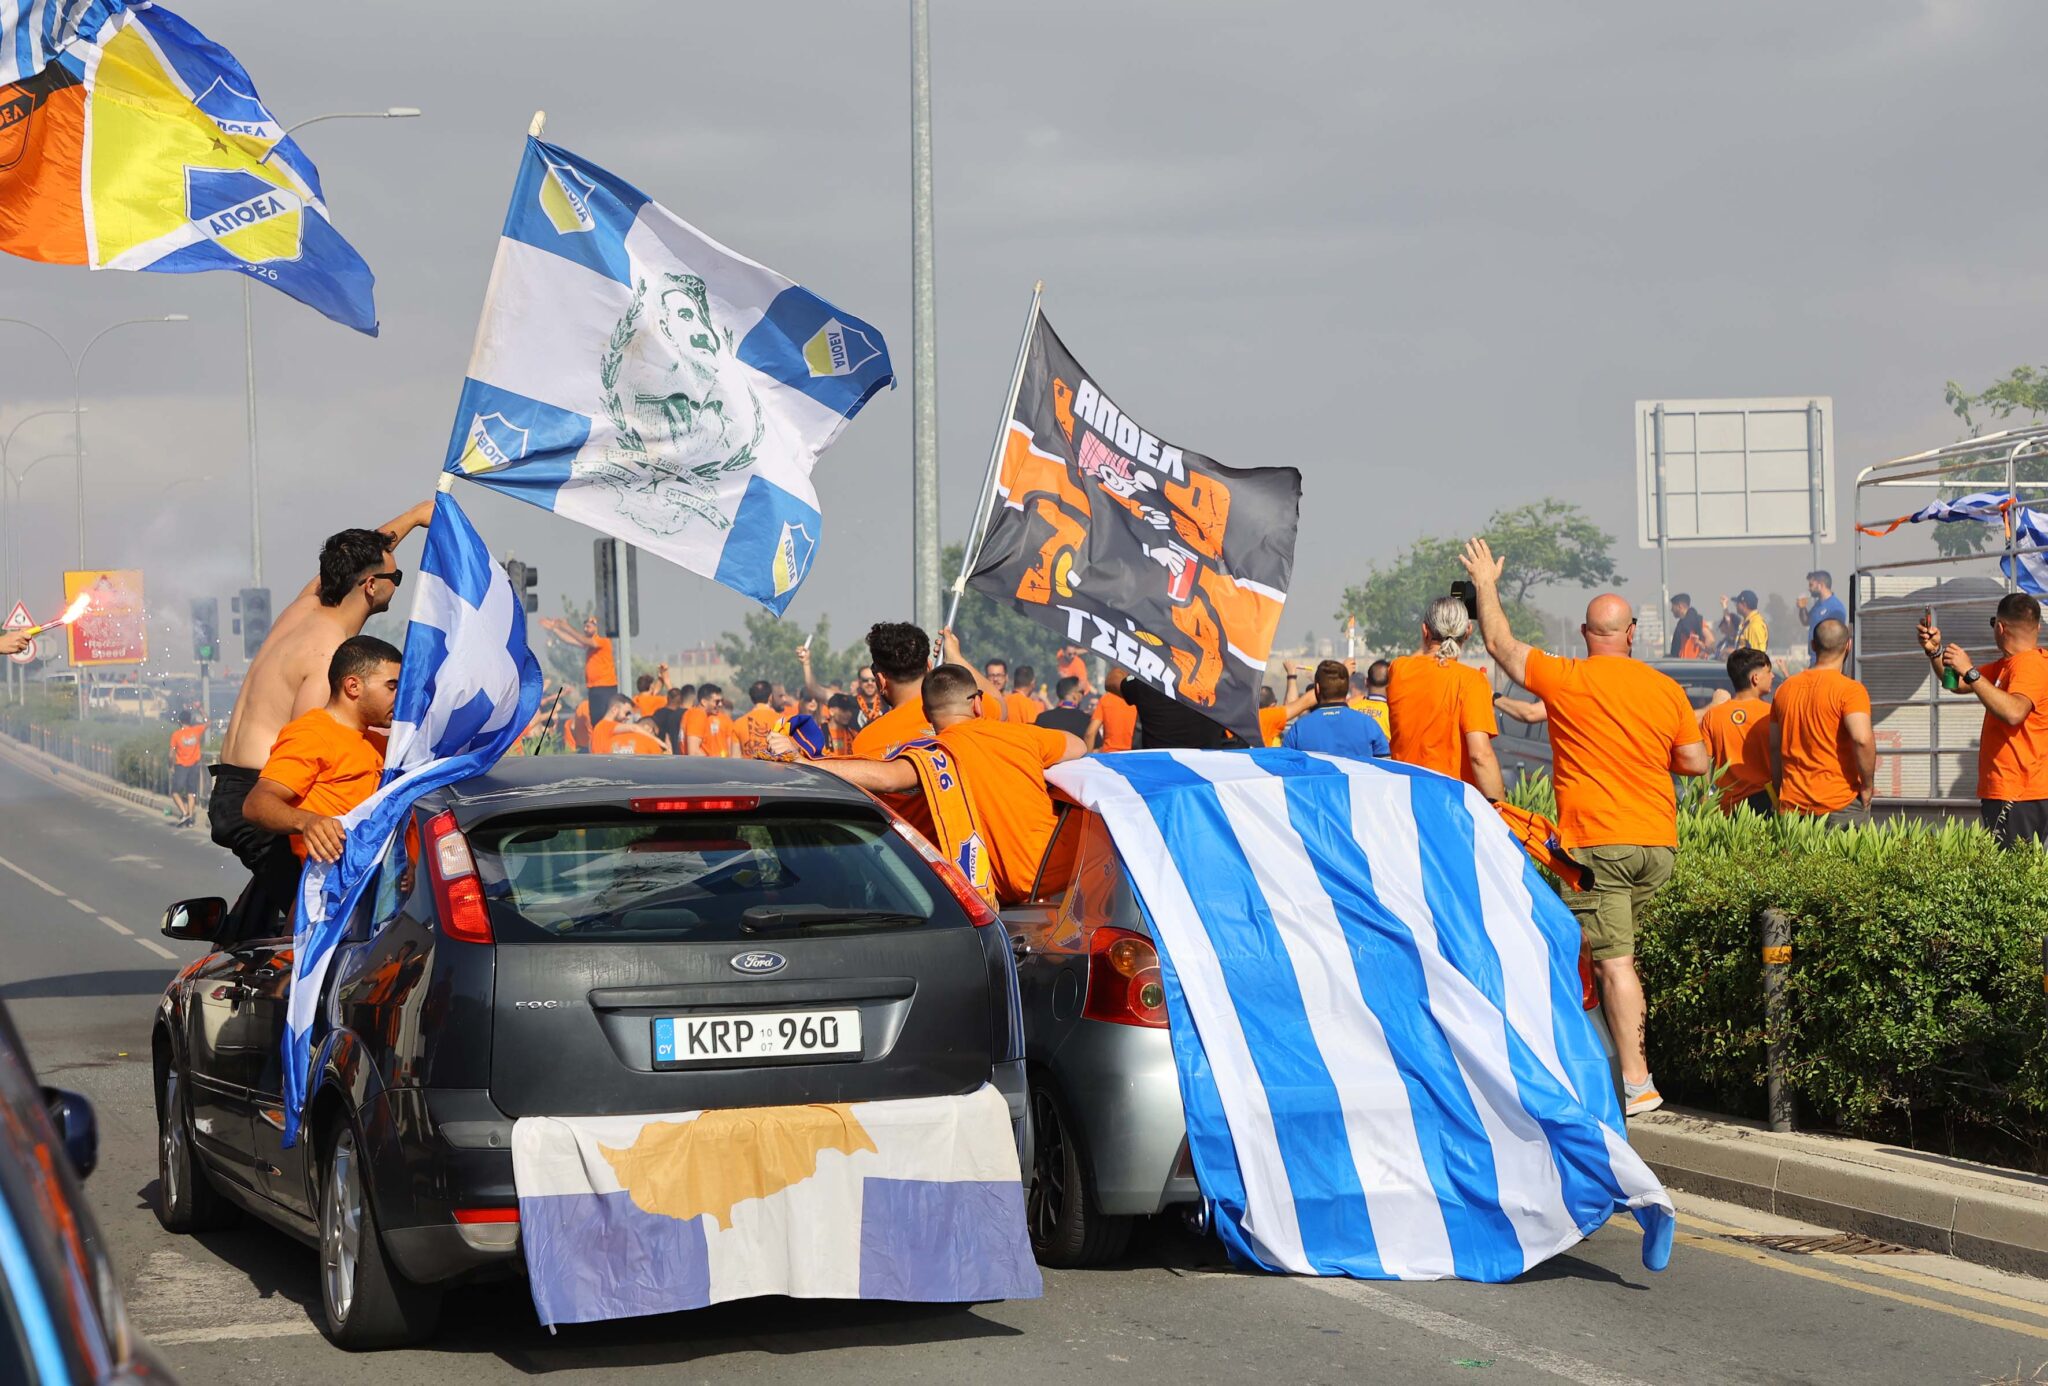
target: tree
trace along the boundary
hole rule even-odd
[[[1945,386],[1945,400],[1973,437],[1980,434],[1979,414],[2003,422],[2018,412],[2036,418],[2048,411],[2048,368],[2018,366],[1980,391],[1971,393],[1952,380]],[[1994,526],[1970,523],[1947,523],[1934,525],[1937,553],[1953,558],[1982,552],[1998,533]],[[1989,488],[2005,490],[2005,467],[1997,465],[1958,473],[1939,491],[1942,499],[1951,500],[1967,492]],[[2017,463],[2016,480],[2034,483],[2048,481],[2048,464],[2037,456],[2028,456]]]
[[[1535,589],[1550,586],[1598,587],[1614,581],[1613,538],[1591,521],[1576,504],[1550,499],[1495,512],[1481,531],[1504,562],[1501,597],[1516,636],[1540,647],[1546,640],[1544,616],[1530,601]],[[1464,576],[1456,560],[1464,541],[1454,537],[1426,536],[1414,541],[1383,568],[1374,564],[1363,583],[1346,588],[1335,616],[1340,622],[1355,617],[1366,647],[1380,651],[1408,650],[1417,643],[1421,618],[1431,599],[1448,594],[1452,582]]]
[[[821,616],[810,632],[795,621],[779,618],[765,611],[748,611],[743,618],[744,632],[724,632],[716,642],[720,657],[732,667],[737,686],[742,690],[760,680],[781,684],[794,692],[803,686],[802,670],[796,652],[808,635],[811,641],[813,675],[822,683],[850,684],[853,671],[868,658],[864,643],[858,643],[843,650],[834,650],[829,637],[829,616]]]

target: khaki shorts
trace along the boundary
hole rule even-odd
[[[1634,955],[1636,914],[1670,878],[1675,866],[1675,849],[1661,846],[1606,845],[1572,849],[1570,856],[1592,871],[1593,885],[1589,891],[1563,890],[1563,899],[1579,921],[1593,960],[1604,961]]]

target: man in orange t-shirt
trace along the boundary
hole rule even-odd
[[[592,748],[597,754],[620,755],[667,755],[670,749],[639,714],[634,703],[623,697],[614,700],[610,713],[593,726]]]
[[[751,705],[748,712],[733,719],[733,731],[739,756],[756,759],[773,759],[767,739],[778,730],[786,731],[790,710],[776,707],[776,696],[772,683],[757,679],[748,689]]]
[[[922,706],[922,687],[930,667],[931,643],[923,630],[908,623],[876,623],[867,634],[873,672],[882,697],[891,708],[862,728],[853,741],[853,757],[884,761],[908,741],[932,735],[934,729]],[[989,720],[1005,720],[1000,689],[975,674],[976,684],[985,695],[978,705],[978,715]],[[966,664],[956,636],[948,630],[942,633],[942,657],[947,664]]]
[[[1929,612],[1919,628],[1921,643],[1938,670],[1951,668],[1958,676],[1958,692],[1974,696],[1984,705],[1986,714],[1980,741],[1978,791],[1982,824],[2007,848],[2025,839],[2048,843],[2048,653],[2038,648],[2042,609],[2033,595],[2012,592],[2001,599],[1991,623],[2001,658],[1977,667],[1959,644],[1944,645]]]
[[[595,615],[586,618],[580,631],[559,618],[541,617],[540,624],[551,636],[585,652],[584,674],[587,698],[597,716],[602,717],[618,687],[618,677],[612,640],[602,634]]]
[[[1281,705],[1270,686],[1262,684],[1258,694],[1258,720],[1262,744],[1269,748],[1278,747],[1289,719],[1287,707]]]
[[[935,725],[937,741],[956,759],[989,854],[998,898],[1006,906],[1027,899],[1057,822],[1044,770],[1087,753],[1079,737],[1055,729],[986,720],[975,705],[987,696],[971,668],[949,662],[930,672],[923,680],[921,698]],[[907,760],[853,760],[814,762],[820,768],[876,793],[910,794],[920,787],[915,770]]]
[[[1780,812],[1826,817],[1854,807],[1866,814],[1874,790],[1875,746],[1868,690],[1842,672],[1852,643],[1847,625],[1830,618],[1816,624],[1810,636],[1814,665],[1777,686],[1770,725],[1770,759]]]
[[[651,717],[666,705],[669,686],[667,664],[661,663],[654,675],[639,675],[636,681],[636,692],[632,700],[636,711],[643,718]]]
[[[1676,682],[1631,657],[1636,624],[1625,598],[1605,592],[1590,601],[1581,630],[1588,657],[1570,660],[1532,649],[1514,636],[1497,591],[1503,565],[1482,537],[1469,541],[1459,559],[1471,579],[1484,644],[1501,669],[1539,697],[1546,705],[1562,848],[1592,874],[1590,890],[1566,889],[1564,900],[1579,919],[1601,986],[1604,1009],[1624,1080],[1624,1115],[1641,1115],[1662,1105],[1644,1051],[1646,1006],[1633,959],[1636,916],[1674,871],[1677,839],[1674,776],[1706,774],[1712,767],[1690,701]]]
[[[1084,739],[1091,747],[1106,752],[1128,751],[1134,748],[1138,712],[1131,703],[1112,691],[1100,695],[1091,719],[1090,728]]]
[[[1720,809],[1732,817],[1745,805],[1758,814],[1771,817],[1778,811],[1771,797],[1770,726],[1774,708],[1766,699],[1775,678],[1769,655],[1746,647],[1732,652],[1725,664],[1734,692],[1699,713],[1700,726],[1713,764],[1718,767],[1716,785],[1720,792]]]
[[[179,817],[176,826],[181,828],[193,826],[196,819],[197,798],[200,786],[200,765],[208,723],[196,711],[183,714],[182,723],[170,736],[170,752],[172,767],[170,794]]]
[[[1038,716],[1046,710],[1046,704],[1035,695],[1035,670],[1029,665],[1018,666],[1012,678],[1011,691],[1004,698],[1005,720],[1018,725],[1034,725]]]
[[[1391,726],[1391,758],[1428,769],[1475,785],[1491,803],[1505,797],[1505,788],[1492,743],[1499,730],[1490,686],[1480,670],[1458,662],[1462,643],[1471,630],[1471,617],[1460,598],[1448,596],[1433,600],[1421,624],[1421,644],[1417,653],[1392,660],[1387,673],[1385,706]]]
[[[1083,699],[1093,691],[1088,672],[1084,652],[1081,647],[1071,644],[1061,645],[1056,654],[1056,670],[1060,679],[1073,678],[1078,680],[1077,699]]]
[[[713,682],[699,685],[697,706],[685,713],[682,723],[686,754],[716,757],[730,757],[736,753],[736,742],[733,732],[733,720],[721,687]]]

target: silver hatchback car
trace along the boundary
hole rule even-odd
[[[1126,1248],[1137,1218],[1178,1209],[1205,1226],[1205,1210],[1189,1154],[1183,1105],[1170,1041],[1160,960],[1147,922],[1103,821],[1095,814],[1062,802],[1061,817],[1028,900],[1001,912],[1018,965],[1035,1148],[1028,1200],[1029,1230],[1037,1259],[1054,1268],[1092,1265],[1114,1258]],[[1580,961],[1583,1003],[1606,1050],[1616,1092],[1621,1091],[1619,1068],[1584,956]]]
[[[1201,1201],[1188,1151],[1183,1110],[1169,1035],[1160,962],[1146,921],[1100,817],[1066,804],[1030,900],[1002,911],[1018,962],[1035,1148],[1028,1208],[1032,1242],[1039,1261],[1055,1267],[1096,1264],[1122,1253],[1137,1218],[1179,1206],[1199,1210]]]

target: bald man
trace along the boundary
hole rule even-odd
[[[1580,629],[1588,656],[1573,660],[1533,649],[1514,637],[1497,590],[1503,564],[1482,537],[1469,541],[1459,560],[1473,583],[1484,644],[1501,669],[1540,698],[1549,730],[1561,846],[1593,876],[1590,890],[1565,890],[1564,899],[1578,919],[1601,985],[1604,1008],[1623,1073],[1625,1116],[1644,1114],[1662,1105],[1647,1064],[1644,1034],[1646,1007],[1633,957],[1637,916],[1673,872],[1677,839],[1674,775],[1700,776],[1713,769],[1688,697],[1677,683],[1631,656],[1636,623],[1626,599],[1609,592],[1592,598]]]
[[[1814,664],[1776,687],[1769,733],[1770,761],[1780,812],[1827,818],[1854,810],[1858,815],[1867,812],[1874,788],[1875,748],[1869,691],[1843,671],[1853,641],[1846,623],[1830,618],[1816,623],[1810,636]]]

